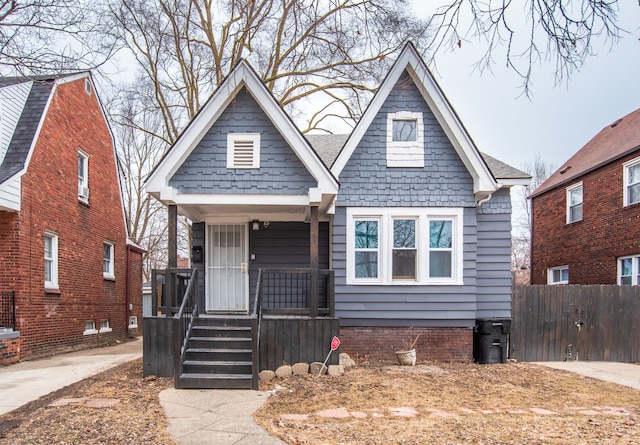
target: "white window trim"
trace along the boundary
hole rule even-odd
[[[387,113],[386,155],[387,159],[387,167],[424,167],[424,129],[422,113],[420,112],[400,111],[395,113]],[[393,120],[416,120],[416,141],[392,141],[393,129]]]
[[[562,265],[564,266],[559,266],[548,268],[547,273],[547,284],[552,285],[564,284],[568,284],[569,282],[568,280],[564,280],[556,282],[553,281],[553,272],[556,271],[560,271],[566,269],[567,271],[567,276],[569,271],[569,266],[567,265]]]
[[[83,331],[83,335],[91,335],[98,334],[99,332],[95,327],[95,321],[91,320],[87,320],[85,323],[85,330]],[[93,328],[87,329],[86,327],[87,323],[91,323],[92,327]]]
[[[629,200],[630,199],[628,191],[629,186],[630,186],[628,178],[629,174],[629,169],[634,166],[640,164],[640,157],[639,157],[623,163],[623,206],[625,207],[639,203],[630,203]]]
[[[115,257],[114,259],[115,253],[115,243],[105,240],[103,243],[103,276],[105,279],[114,280],[115,278]],[[108,245],[110,248],[110,253],[109,270],[104,272],[104,246]]]
[[[59,289],[58,278],[58,264],[59,260],[58,255],[58,235],[53,232],[45,230],[44,237],[51,238],[52,242],[51,251],[51,257],[50,259],[52,263],[50,280],[44,283],[46,289],[57,290]],[[44,238],[43,241],[44,244]]]
[[[417,208],[402,207],[394,208],[365,208],[349,207],[347,211],[347,233],[346,237],[347,247],[347,285],[463,285],[463,209],[443,207]],[[416,219],[416,243],[417,247],[416,270],[416,280],[392,280],[393,219]],[[379,275],[376,279],[355,277],[355,220],[379,219],[378,249],[379,253],[378,263]],[[429,278],[429,248],[428,244],[429,236],[429,220],[451,219],[453,224],[452,277]]]
[[[584,219],[584,192],[583,183],[582,181],[566,188],[566,224],[569,224],[581,221]],[[571,200],[571,193],[578,188],[582,188],[582,200],[579,205],[582,205],[582,211],[583,211],[581,219],[571,220],[571,207],[572,209]]]
[[[637,281],[640,274],[640,254],[636,254],[617,258],[617,284],[622,286],[622,261],[626,259],[632,259],[632,285],[640,285]]]
[[[255,169],[260,168],[260,133],[229,133],[227,136],[227,168],[232,169]],[[240,142],[242,141],[251,142],[253,147],[253,156],[251,165],[236,165],[235,160],[235,146],[236,142]]]
[[[85,152],[79,148],[78,153],[78,158],[82,157],[84,159],[83,178],[78,175],[78,199],[84,203],[88,203],[89,195],[89,180],[88,173],[89,165],[88,167],[89,159],[89,155]]]
[[[101,333],[105,333],[112,332],[112,328],[110,326],[108,318],[103,320],[101,320],[101,326],[98,332]],[[102,322],[105,321],[106,321],[106,327],[102,327]]]

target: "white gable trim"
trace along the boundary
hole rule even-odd
[[[148,193],[157,194],[163,188],[167,187],[170,179],[174,175],[243,86],[244,85],[310,173],[318,182],[318,187],[328,194],[337,194],[338,188],[338,183],[281,107],[276,101],[266,87],[246,61],[242,60],[233,70],[180,136],[146,181],[145,187]]]
[[[367,130],[389,95],[402,73],[406,69],[441,126],[473,179],[476,202],[480,202],[500,188],[482,159],[478,150],[439,86],[412,44],[407,44],[380,87],[361,119],[357,124],[331,169],[334,176],[338,178]]]

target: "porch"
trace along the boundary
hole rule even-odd
[[[164,270],[154,270],[152,277],[152,316],[144,318],[143,375],[173,376],[176,388],[258,388],[258,372],[265,369],[275,369],[284,363],[323,361],[329,352],[331,337],[339,335],[339,323],[334,314],[334,271],[327,269],[305,268],[259,269],[251,310],[247,313],[209,313],[203,308],[201,294],[198,290],[199,275],[198,268],[188,269],[171,268]],[[338,364],[338,354],[332,354],[330,364]]]

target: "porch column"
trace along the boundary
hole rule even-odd
[[[311,206],[310,211],[310,257],[311,279],[311,287],[310,291],[311,295],[310,310],[310,315],[312,318],[316,318],[318,314],[318,275],[319,253],[319,234],[318,211],[318,206]]]
[[[177,268],[177,205],[168,205],[168,268]]]

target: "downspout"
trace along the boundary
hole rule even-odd
[[[126,270],[125,274],[126,278],[125,291],[125,336],[129,337],[128,336],[129,316],[130,294],[130,252],[131,246],[127,244],[126,247]]]

